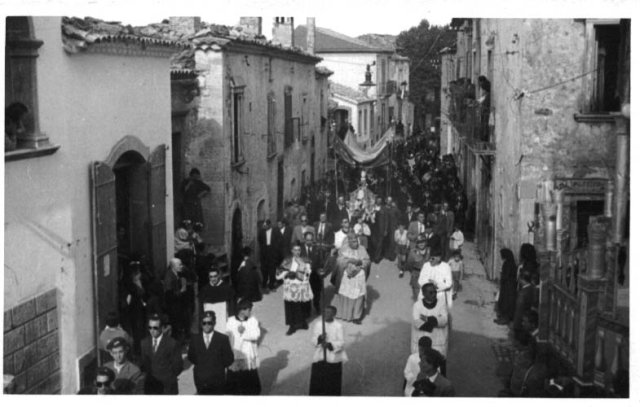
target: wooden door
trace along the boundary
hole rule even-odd
[[[91,165],[92,205],[92,230],[93,250],[94,284],[94,304],[96,308],[97,326],[97,332],[105,325],[107,313],[111,311],[118,312],[118,268],[116,220],[116,207],[115,176],[110,166],[102,162],[95,162]]]
[[[163,278],[167,263],[166,230],[166,164],[165,166],[166,148],[164,144],[157,147],[150,156],[148,165],[149,165],[148,179],[149,195],[148,203],[149,207],[149,234],[151,258],[152,267],[157,277]]]

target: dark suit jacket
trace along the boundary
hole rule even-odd
[[[434,390],[433,397],[455,397],[455,392],[452,383],[446,378],[440,374],[438,374],[434,382],[435,389]]]
[[[266,229],[261,229],[258,234],[258,240],[260,251],[260,257],[261,265],[266,267],[275,266],[281,262],[283,238],[278,228],[272,226],[271,241],[269,246],[266,245]]]
[[[280,233],[281,241],[281,245],[280,249],[281,253],[281,259],[291,256],[291,244],[292,234],[293,230],[291,226],[286,226],[283,234],[279,229],[277,233]]]
[[[237,297],[239,298],[246,299],[253,302],[257,302],[262,300],[262,293],[260,288],[262,281],[261,282],[262,277],[258,271],[255,262],[249,258],[245,263],[245,266],[240,268],[237,275]]]
[[[329,245],[333,245],[334,241],[334,228],[331,222],[327,221],[324,225],[324,233],[321,237],[319,233],[320,231],[320,222],[316,222],[314,225],[315,230],[317,234],[317,238],[316,240],[320,243],[328,244]]]
[[[234,362],[234,356],[227,336],[214,330],[211,342],[207,349],[205,345],[203,334],[192,335],[190,342],[188,354],[188,359],[194,366],[193,372],[194,376],[194,381],[197,388],[207,387],[211,392],[223,395],[226,383],[226,369]]]
[[[162,337],[155,354],[152,348],[152,340],[149,335],[141,341],[141,369],[146,375],[145,394],[178,394],[177,376],[182,372],[183,364],[180,345],[166,333]],[[158,385],[161,384],[162,388]]]
[[[322,252],[320,247],[316,246],[312,247],[310,255],[308,252],[307,244],[303,244],[301,250],[301,257],[308,259],[311,265],[312,270],[315,274],[315,272],[320,269],[324,266],[322,259]]]

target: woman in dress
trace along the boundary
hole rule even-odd
[[[517,293],[517,267],[513,253],[510,249],[504,248],[499,252],[503,261],[502,269],[500,277],[500,286],[498,303],[496,307],[497,317],[494,322],[500,325],[505,325],[513,320],[516,303]]]
[[[366,279],[371,262],[368,254],[364,247],[359,244],[357,235],[351,231],[347,236],[348,245],[341,248],[338,253],[336,274],[336,286],[338,290],[332,302],[337,309],[337,318],[348,321],[352,321],[356,324],[360,324],[364,314],[366,295]]]
[[[253,305],[251,301],[246,300],[242,300],[238,303],[236,316],[232,316],[227,320],[226,329],[234,355],[234,363],[228,368],[227,375],[227,393],[233,395],[259,395],[261,391],[261,386],[258,373],[259,359],[257,351],[258,347],[257,343],[261,333],[258,320],[251,313]]]
[[[308,329],[307,319],[311,313],[311,303],[313,296],[309,281],[311,270],[311,264],[304,260],[301,256],[301,245],[297,242],[293,244],[291,251],[292,256],[285,259],[279,268],[275,278],[279,280],[284,280],[283,291],[285,310],[285,323],[290,327],[285,335],[292,335],[297,329]]]

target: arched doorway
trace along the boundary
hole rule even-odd
[[[122,326],[126,331],[131,333],[134,341],[134,351],[139,352],[138,344],[145,335],[144,325],[145,321],[144,312],[131,312],[126,302],[127,292],[121,288],[127,287],[131,278],[129,261],[145,259],[141,262],[147,266],[151,258],[149,232],[149,201],[148,166],[145,159],[136,151],[128,151],[120,156],[112,168],[115,176],[115,198],[118,247],[118,271],[119,279],[118,299],[120,319]]]
[[[236,208],[232,217],[231,240],[231,264],[230,275],[232,284],[236,287],[236,276],[237,270],[242,260],[241,252],[243,245],[242,222],[242,214],[240,208]]]
[[[138,152],[130,151],[123,154],[116,162],[113,168],[116,185],[116,217],[118,232],[118,254],[119,258],[144,255],[148,260],[150,255],[147,230],[149,221],[147,168],[145,159]]]

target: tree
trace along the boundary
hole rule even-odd
[[[434,118],[440,114],[440,85],[441,79],[439,51],[446,47],[455,46],[456,32],[447,26],[431,26],[425,18],[418,25],[400,33],[395,41],[399,54],[410,58],[411,62],[409,79],[410,85],[409,99],[415,106],[416,126],[424,127],[426,115],[431,114]]]

